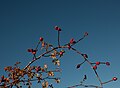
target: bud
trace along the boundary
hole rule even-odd
[[[62,31],[60,30],[62,29],[57,26],[55,26],[55,30],[60,31]]]
[[[74,44],[75,42],[74,38],[73,37],[70,41],[70,44]]]
[[[43,41],[43,39],[44,38],[40,37],[40,41]]]
[[[113,77],[112,80],[115,81],[117,80],[117,77]]]
[[[78,64],[76,67],[77,69],[80,68],[81,64]]]
[[[84,36],[88,36],[88,32],[86,32],[85,31]]]
[[[108,66],[110,66],[110,63],[108,62],[104,63]]]
[[[96,65],[100,65],[100,62],[96,62]]]
[[[97,69],[97,65],[93,66],[93,69],[96,70]]]

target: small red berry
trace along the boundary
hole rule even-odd
[[[43,41],[43,39],[44,38],[40,37],[40,41]]]
[[[57,26],[55,26],[55,30],[60,31],[62,31],[60,30],[62,29]]]
[[[110,63],[108,62],[105,63],[107,64],[105,65],[110,66]]]
[[[100,62],[96,62],[96,65],[100,65]]]
[[[31,52],[33,51],[33,49],[29,49],[26,51]]]
[[[55,26],[55,30],[58,30],[59,27],[57,26]]]
[[[115,81],[117,80],[117,77],[113,77],[112,80]]]
[[[93,69],[96,70],[97,69],[97,65],[93,66]]]
[[[86,32],[85,31],[84,36],[88,36],[88,32]]]
[[[75,41],[73,37],[70,41],[70,45],[71,44],[75,43]]]

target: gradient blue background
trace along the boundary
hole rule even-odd
[[[72,38],[76,39],[81,38],[83,34],[87,31],[90,35],[88,37],[75,46],[80,51],[89,55],[89,60],[94,61],[111,61],[111,67],[104,66],[100,66],[97,71],[98,71],[100,76],[103,81],[106,81],[110,79],[114,76],[118,76],[118,81],[109,83],[103,87],[106,88],[120,88],[120,57],[119,59],[120,51],[120,1],[118,0],[33,0],[35,1],[27,0],[0,0],[0,75],[5,74],[2,69],[6,66],[13,65],[15,62],[20,61],[22,62],[22,67],[26,65],[30,61],[32,56],[27,52],[27,48],[34,48],[38,41],[40,36],[43,36],[45,40],[49,42],[57,45],[57,33],[54,29],[55,24],[62,28],[61,37],[61,43],[63,44],[67,42]],[[67,52],[61,60],[61,67],[63,70],[61,77],[61,83],[56,85],[56,83],[52,82],[55,84],[55,88],[65,88],[74,84],[78,84],[83,77],[84,73],[89,77],[86,83],[93,84],[98,84],[94,73],[91,69],[88,64],[84,64],[79,71],[75,68],[78,63],[83,61],[82,57],[78,55],[73,52]],[[50,64],[51,63],[47,60],[43,60],[41,63],[40,59],[38,62],[34,63],[36,65],[46,63]],[[40,88],[39,85],[36,85],[32,88]],[[52,67],[52,63],[50,66]]]

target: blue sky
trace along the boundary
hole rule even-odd
[[[81,38],[86,30],[89,34],[89,36],[82,41],[77,45],[74,47],[76,48],[81,51],[81,52],[86,53],[89,55],[89,60],[92,61],[108,61],[112,62],[110,67],[102,66],[98,69],[98,71],[103,81],[106,81],[110,79],[114,76],[118,76],[118,81],[110,83],[104,86],[104,88],[118,88],[119,85],[120,87],[120,72],[119,68],[120,66],[119,62],[120,62],[119,56],[120,34],[120,1],[118,0],[62,0],[49,0],[51,1],[43,0],[34,0],[36,1],[28,0],[0,0],[0,75],[5,74],[2,69],[6,66],[13,65],[15,62],[20,61],[22,62],[22,66],[24,66],[31,60],[31,56],[27,51],[28,48],[34,48],[36,45],[38,41],[40,36],[43,36],[45,40],[49,42],[55,44],[53,45],[57,44],[57,34],[55,30],[54,31],[54,26],[58,25],[62,28],[61,37],[61,44],[63,44],[67,42],[72,38],[76,39]],[[88,75],[88,79],[86,83],[93,83],[97,84],[97,82],[94,78],[94,73],[89,66],[90,65],[85,64],[82,66],[80,70],[76,69],[75,66],[80,62],[82,62],[82,57],[78,55],[73,52],[68,51],[65,55],[61,60],[61,67],[63,70],[63,74],[62,72],[61,79],[62,79],[60,84],[55,85],[55,88],[65,88],[66,86],[70,86],[79,83],[82,78],[84,74]],[[42,61],[39,61],[34,64],[38,65]],[[44,60],[43,63],[44,63],[48,62]],[[39,88],[39,85],[38,87],[35,88]]]

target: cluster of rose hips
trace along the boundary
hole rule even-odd
[[[107,64],[105,65],[110,66],[110,62],[101,62],[97,61],[96,63],[91,63],[96,65],[93,66],[94,71],[95,70],[96,70],[98,65],[103,64]]]
[[[31,52],[34,56],[36,54],[37,50],[35,49],[36,50],[32,49],[28,49],[28,52]],[[43,40],[43,38],[41,36],[40,39],[41,43]]]
[[[71,38],[70,41],[67,46],[69,50],[71,47],[71,46],[75,44],[76,43],[77,43],[74,38]],[[85,32],[84,35],[84,37],[88,36],[88,32]]]
[[[90,63],[91,65],[95,64],[95,65],[91,67],[95,70],[97,70],[97,68],[100,64],[104,64],[108,66],[110,66],[110,62],[102,62],[98,61],[94,63]],[[87,60],[84,61],[76,66],[77,69],[81,67],[80,66]],[[83,58],[87,59],[88,57],[88,55],[86,54],[80,54],[84,57]],[[113,77],[111,81],[116,81],[117,79],[117,77]]]
[[[48,86],[52,88],[54,87],[51,84],[50,86],[47,80],[46,82],[46,78],[52,77],[54,76],[54,72],[61,72],[58,70],[52,70],[54,71],[50,70],[49,72],[47,64],[46,65],[45,63],[43,68],[39,66],[30,66],[32,63],[33,62],[37,60],[38,59],[40,58],[37,58],[36,60],[36,54],[38,50],[38,46],[35,49],[28,49],[27,51],[33,54],[34,56],[33,61],[30,62],[30,64],[28,64],[27,68],[23,69],[20,69],[17,65],[20,63],[18,62],[16,63],[14,68],[13,68],[10,66],[4,68],[5,71],[7,71],[13,75],[11,77],[11,75],[7,78],[6,78],[3,76],[1,76],[0,83],[10,83],[10,77],[12,81],[16,81],[15,80],[19,81],[18,78],[23,77],[26,75],[28,76],[28,79],[36,78],[34,77],[36,77],[39,83],[41,80],[45,80],[40,84],[42,84],[42,88],[48,88]],[[41,42],[41,47],[44,48],[45,48],[46,52],[48,52],[48,49],[50,47],[53,49],[49,51],[49,53],[47,53],[44,55],[41,55],[45,57],[45,55],[47,54],[47,57],[49,57],[53,58],[52,62],[56,65],[60,66],[60,62],[59,59],[56,58],[59,57],[59,58],[63,56],[65,52],[62,47],[66,48],[70,50],[70,49],[77,52],[79,54],[84,58],[84,61],[82,63],[78,64],[76,68],[78,69],[83,64],[87,61],[92,67],[93,70],[96,71],[99,65],[102,64],[107,64],[105,65],[110,66],[110,63],[108,62],[102,62],[98,61],[94,63],[91,63],[88,59],[88,55],[86,54],[84,54],[78,51],[72,47],[72,46],[80,41],[85,37],[88,36],[88,32],[85,32],[83,37],[77,41],[76,42],[74,38],[71,38],[68,44],[61,46],[60,47],[59,36],[60,31],[62,31],[60,27],[56,26],[53,28],[58,31],[58,47],[56,48],[49,44],[45,42],[44,43],[44,38],[42,37],[39,38],[39,42],[38,45],[40,44]],[[50,78],[53,79],[58,83],[60,82],[60,79],[58,78]],[[44,79],[42,76],[44,75],[41,73],[47,73],[47,77]],[[117,79],[117,77],[113,77],[110,81],[116,81]],[[31,84],[30,80],[28,80],[28,85],[32,85]],[[87,78],[86,74],[84,77],[84,80],[88,79]],[[59,51],[56,50],[60,48],[61,48],[63,49]],[[15,83],[15,86],[18,82],[14,83],[13,86]],[[68,87],[71,88],[73,87]],[[87,85],[86,87],[88,87]]]
[[[57,26],[55,26],[55,30],[60,31],[61,31],[61,28]]]
[[[31,52],[34,56],[36,54],[37,50],[29,49],[28,48],[28,52]]]
[[[113,77],[112,80],[115,81],[117,80],[117,77]]]

